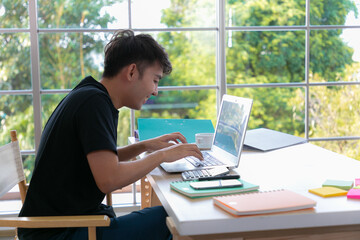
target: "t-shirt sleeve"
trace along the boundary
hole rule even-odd
[[[109,101],[106,96],[104,96],[101,94],[94,95],[84,102],[77,112],[76,115],[76,123],[77,136],[78,136],[85,154],[86,155],[91,152],[99,150],[110,150],[116,153],[117,145],[116,143],[117,139],[117,122],[118,112]]]

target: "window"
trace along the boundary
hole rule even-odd
[[[9,129],[17,129],[29,181],[31,176],[36,149],[39,144],[42,128],[59,101],[87,74],[100,79],[103,67],[103,48],[116,29],[131,28],[137,33],[149,33],[165,47],[173,64],[173,73],[160,81],[159,96],[150,98],[141,111],[121,109],[119,119],[118,145],[125,145],[136,127],[136,119],[140,117],[179,118],[209,118],[216,124],[217,107],[223,93],[253,98],[254,103],[248,128],[265,127],[304,137],[313,143],[360,160],[360,104],[360,46],[358,42],[360,33],[359,0],[333,0],[208,0],[192,1],[160,0],[155,2],[144,0],[59,1],[41,0],[34,1],[14,0],[5,0],[0,3],[0,121],[2,130],[0,134],[0,144],[9,142]],[[124,200],[132,204],[140,200],[134,192],[132,200]]]

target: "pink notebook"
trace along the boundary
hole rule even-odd
[[[274,191],[250,193],[213,197],[213,203],[217,206],[230,213],[237,216],[244,215],[262,214],[288,211],[304,209],[313,207],[317,204],[315,201],[309,198],[289,190],[278,190]]]

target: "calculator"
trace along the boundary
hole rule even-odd
[[[196,180],[201,178],[206,177],[216,176],[225,175],[229,173],[229,169],[225,167],[216,167],[214,168],[209,169],[205,169],[191,170],[182,172],[182,179],[185,181]]]

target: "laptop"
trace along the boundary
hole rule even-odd
[[[248,130],[246,136],[244,143],[244,148],[251,150],[269,151],[278,149],[299,144],[305,143],[308,141],[301,137],[296,136],[281,132],[265,128],[259,128],[257,129]]]
[[[168,163],[162,163],[161,166],[166,172],[173,173],[195,170],[221,168],[233,169],[238,167],[245,137],[247,126],[252,106],[252,99],[245,98],[228,95],[224,95],[221,104],[211,148],[209,151],[202,151],[204,158],[211,160],[209,161],[201,161],[193,157],[183,158],[174,162]]]

